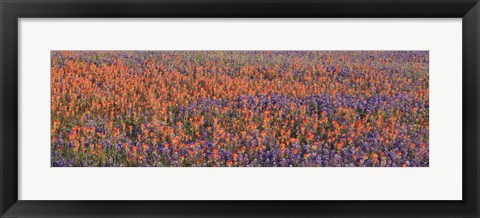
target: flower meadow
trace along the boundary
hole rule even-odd
[[[51,167],[429,167],[429,51],[51,51]]]

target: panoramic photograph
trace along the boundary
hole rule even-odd
[[[93,51],[51,51],[50,92],[51,96],[51,167],[429,167],[429,51],[189,51]]]

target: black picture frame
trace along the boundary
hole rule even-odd
[[[479,127],[479,56],[480,6],[477,0],[279,0],[141,0],[96,1],[92,0],[0,0],[1,29],[0,118],[0,217],[238,217],[368,217],[372,216],[389,217],[479,217],[479,151],[478,147]],[[24,201],[18,200],[18,86],[18,18],[76,18],[107,18],[162,17],[211,17],[215,18],[238,17],[280,18],[285,17],[339,17],[400,18],[442,18],[453,17],[462,18],[462,26],[463,60],[462,64],[463,150],[463,200],[459,201]]]

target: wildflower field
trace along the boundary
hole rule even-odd
[[[429,167],[429,51],[51,51],[51,167],[309,167]]]

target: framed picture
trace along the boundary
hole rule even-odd
[[[477,0],[353,1],[348,0],[274,1],[186,1],[182,0],[112,1],[66,0],[13,1],[5,0],[0,3],[1,16],[0,175],[0,217],[340,217],[386,216],[392,217],[478,217],[479,194],[478,169],[479,19],[480,7]]]

